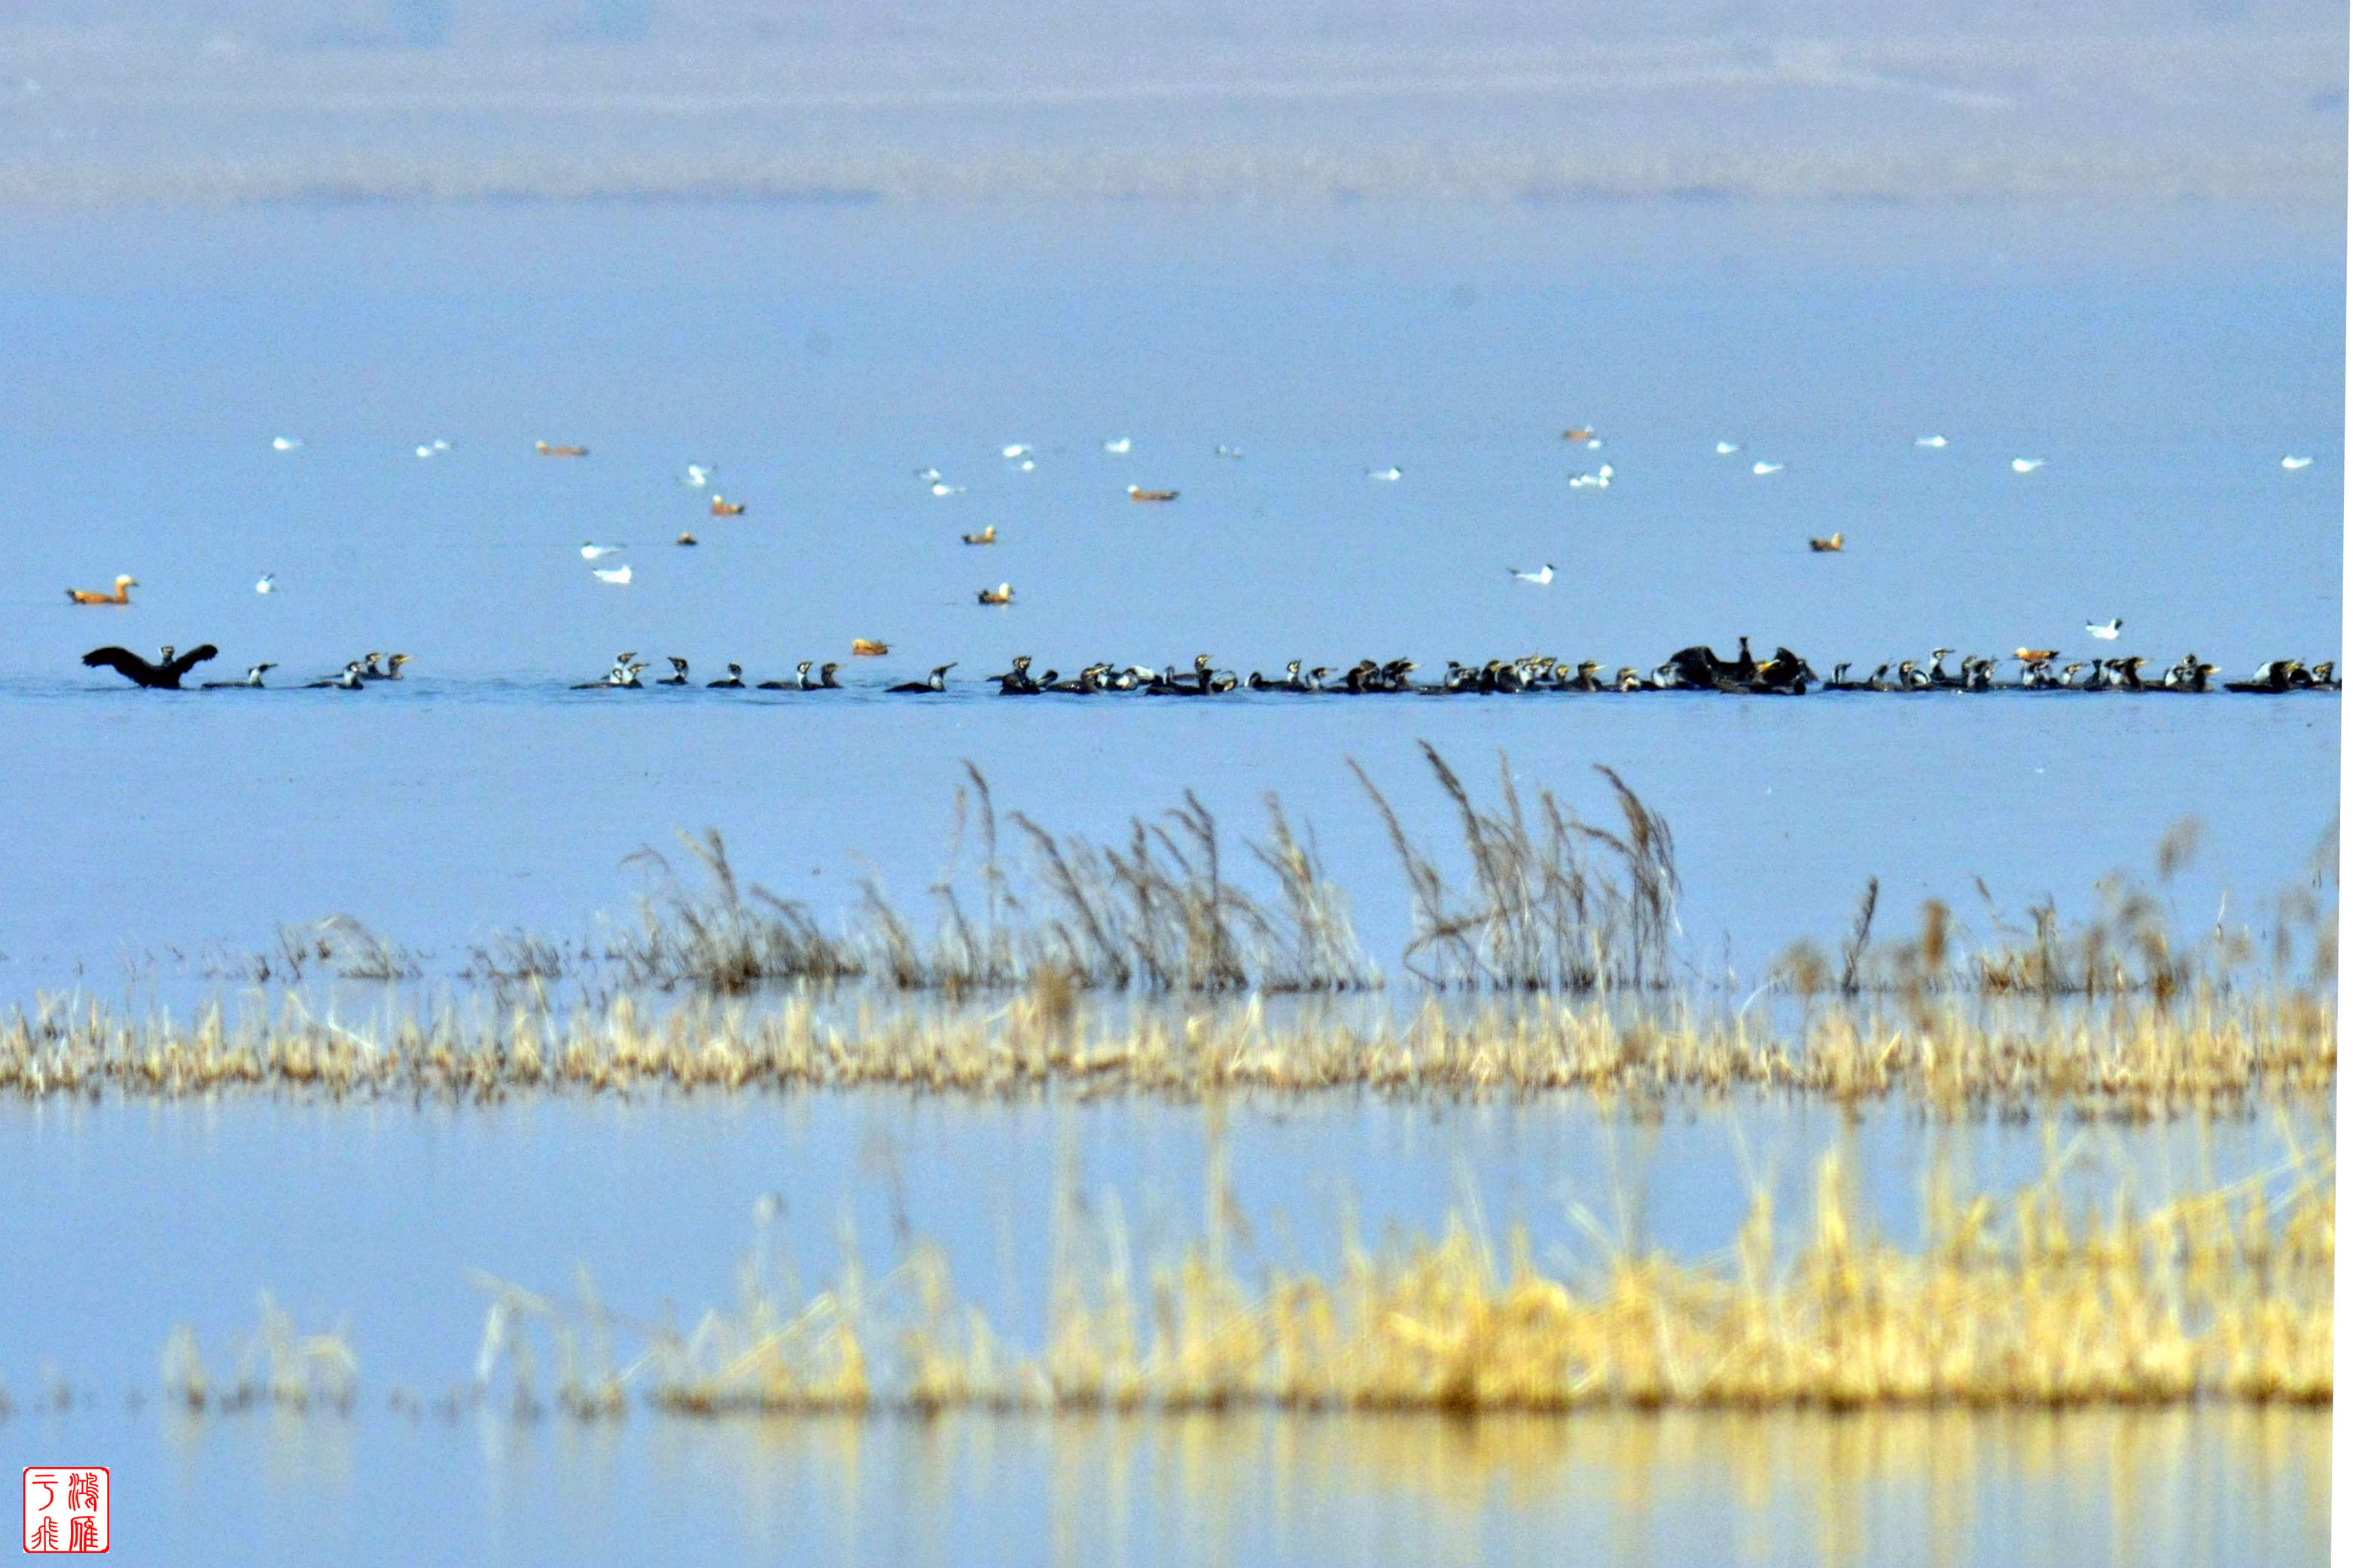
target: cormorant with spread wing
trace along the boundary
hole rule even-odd
[[[152,662],[123,647],[111,645],[94,649],[83,655],[82,663],[89,668],[111,667],[141,688],[180,690],[183,678],[197,664],[216,658],[218,650],[213,644],[204,644],[176,657],[169,645],[162,649],[160,662]]]

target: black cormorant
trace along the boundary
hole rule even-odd
[[[140,687],[161,689],[180,689],[183,678],[197,664],[216,657],[217,648],[207,643],[176,657],[169,646],[163,649],[160,661],[153,663],[125,648],[111,645],[89,651],[82,658],[83,665],[90,668],[111,667]]]
[[[945,690],[944,679],[947,670],[955,668],[955,662],[933,668],[928,679],[923,681],[900,683],[888,688],[890,693],[940,693]]]
[[[338,676],[305,684],[307,689],[332,689],[351,690],[361,689],[364,684],[363,665],[358,659],[348,663]]]

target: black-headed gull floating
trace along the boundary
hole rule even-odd
[[[281,436],[273,438],[271,443],[274,449],[280,452],[291,451],[301,447],[304,444],[301,438]]]
[[[2046,459],[2040,458],[2019,458],[2011,459],[2010,466],[2014,472],[2021,474],[2030,473],[2044,466]]]
[[[264,573],[256,583],[253,590],[257,595],[267,595],[275,591],[274,574]]]
[[[1004,446],[1001,450],[1001,456],[1008,460],[1017,459],[1030,457],[1034,449],[1028,444],[1015,443]]]
[[[1759,460],[1753,463],[1751,471],[1754,476],[1762,477],[1781,472],[1786,465],[1782,463]]]
[[[965,488],[960,485],[951,485],[942,480],[934,480],[930,487],[932,494],[936,497],[945,497],[963,492]]]
[[[602,545],[585,541],[580,549],[582,559],[593,562],[617,552],[626,547],[621,545]]]
[[[1393,465],[1383,468],[1369,468],[1366,470],[1366,477],[1370,479],[1381,482],[1396,482],[1401,479],[1401,470]]]
[[[688,464],[684,471],[682,482],[691,488],[701,489],[707,488],[715,471],[711,466],[697,464]]]
[[[1104,440],[1102,444],[1102,449],[1107,453],[1117,455],[1126,455],[1132,451],[1132,437],[1123,437],[1116,438]]]
[[[1524,571],[1511,567],[1512,575],[1519,581],[1537,585],[1549,585],[1555,576],[1555,566],[1548,563],[1537,571]]]
[[[942,477],[938,469],[933,467],[926,467],[913,470],[913,475],[920,480],[926,482],[938,482]]]
[[[1715,444],[1715,452],[1719,456],[1728,456],[1737,453],[1741,448],[1738,443],[1720,440]]]
[[[1947,439],[1941,435],[1932,435],[1915,438],[1913,444],[1916,448],[1939,449],[1945,448],[1948,444]]]
[[[2093,637],[2106,641],[2115,641],[2119,637],[2123,622],[2119,616],[2104,625],[2087,623],[2084,629]]]
[[[2283,456],[2280,465],[2283,468],[2291,471],[2303,469],[2311,466],[2314,460],[2310,456]]]
[[[633,580],[633,571],[630,565],[625,564],[617,568],[595,568],[592,573],[599,581],[611,585],[628,585]]]

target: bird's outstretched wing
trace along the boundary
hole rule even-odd
[[[82,657],[83,666],[90,668],[111,667],[134,682],[144,685],[153,680],[159,673],[156,667],[139,655],[121,647],[110,645],[91,650]]]
[[[164,668],[164,672],[174,678],[183,677],[197,664],[216,658],[218,651],[216,646],[206,643],[181,654]]]

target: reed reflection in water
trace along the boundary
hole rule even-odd
[[[742,1531],[724,1550],[745,1560],[1264,1563],[1609,1562],[1863,1564],[2322,1563],[2327,1555],[2329,1417],[2325,1409],[2191,1407],[2063,1412],[1581,1413],[1567,1418],[1323,1416],[1266,1413],[866,1420],[829,1417],[638,1426],[607,1437],[555,1424],[533,1456],[558,1489],[601,1493],[632,1467],[626,1451],[646,1440],[644,1484],[664,1498],[702,1500],[711,1530]],[[513,1459],[512,1424],[486,1419],[492,1476]]]
[[[487,1405],[452,1417],[363,1405],[348,1415],[130,1413],[81,1403],[69,1413],[23,1411],[8,1429],[46,1449],[104,1441],[119,1457],[118,1554],[127,1562],[402,1563],[421,1508],[431,1511],[435,1560],[455,1563],[586,1562],[1108,1564],[1615,1563],[2031,1568],[2036,1564],[2282,1565],[2328,1562],[2330,1413],[2324,1407],[2228,1404],[2063,1410],[1583,1411],[1566,1416],[1316,1415],[1274,1412],[734,1417],[723,1420],[525,1421]]]

